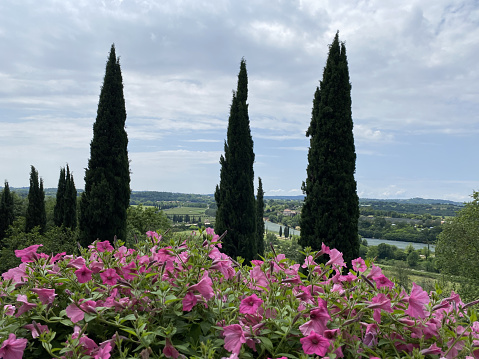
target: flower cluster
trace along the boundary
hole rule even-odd
[[[341,252],[323,245],[319,253],[306,249],[304,263],[293,263],[281,254],[270,253],[262,260],[253,260],[249,267],[221,253],[221,239],[210,229],[185,238],[175,237],[165,238],[154,232],[148,232],[146,238],[133,249],[126,248],[122,243],[96,242],[77,255],[38,253],[41,244],[16,251],[23,264],[2,274],[0,286],[0,358],[19,359],[23,357],[83,358],[107,359],[111,358],[248,358],[301,359],[321,357],[334,358],[440,358],[479,358],[479,325],[474,307],[476,302],[464,304],[456,293],[442,299],[435,291],[429,294],[415,283],[409,293],[387,278],[377,266],[360,258],[353,260],[349,273]],[[318,256],[325,256],[324,264],[317,264]]]

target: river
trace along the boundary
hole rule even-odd
[[[382,243],[387,243],[385,244],[393,245],[401,249],[405,249],[410,243],[414,248],[415,250],[420,249],[428,246],[424,243],[418,243],[402,241],[398,241],[379,239],[365,238],[363,239],[367,239],[368,245],[376,246]],[[265,220],[265,229],[269,231],[278,233],[280,225]],[[300,235],[300,231],[290,228],[290,234],[296,235]],[[430,245],[429,247],[431,251],[435,250],[435,245]],[[284,225],[283,228],[284,233]]]

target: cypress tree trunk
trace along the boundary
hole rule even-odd
[[[33,165],[31,166],[30,181],[30,186],[28,196],[28,203],[26,215],[26,224],[25,228],[26,232],[30,232],[34,227],[39,226],[40,228],[40,233],[44,233],[46,225],[46,212],[44,199],[45,197],[43,186],[43,181],[41,178],[39,182],[38,173]]]
[[[257,227],[257,256],[264,256],[264,231],[265,225],[263,220],[264,214],[264,193],[261,178],[258,178],[259,182],[256,199],[256,213],[257,219],[256,223]]]
[[[215,198],[218,209],[216,217],[215,228],[217,233],[229,232],[223,240],[223,248],[225,253],[234,258],[241,256],[249,262],[255,257],[257,252],[256,213],[254,193],[254,178],[253,165],[254,161],[253,142],[250,129],[247,100],[248,83],[245,59],[242,59],[239,72],[237,90],[233,96],[228,125],[227,136],[224,147],[224,154],[220,158],[221,169],[220,176],[220,184],[216,187]]]
[[[130,176],[128,154],[127,150],[128,140],[125,129],[126,113],[121,70],[119,61],[116,57],[114,44],[112,46],[106,68],[104,80],[100,96],[96,121],[93,127],[93,138],[91,144],[91,154],[85,174],[85,190],[82,195],[80,205],[80,241],[83,246],[88,245],[97,239],[113,241],[115,235],[120,239],[126,239],[126,218],[130,195]]]
[[[3,244],[2,242],[6,235],[8,228],[13,222],[15,218],[14,215],[14,201],[13,196],[9,188],[9,184],[6,180],[5,182],[0,201],[0,248],[2,248]]]
[[[346,262],[359,257],[358,221],[359,215],[359,204],[354,176],[356,163],[351,106],[351,89],[345,45],[339,42],[339,37],[337,33],[330,47],[328,58],[323,74],[323,79],[317,89],[314,97],[311,123],[306,134],[310,139],[310,148],[308,154],[307,178],[303,185],[303,191],[306,195],[301,217],[301,233],[300,244],[304,247],[309,246],[318,251],[323,243],[342,252]]]

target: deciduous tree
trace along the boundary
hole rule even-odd
[[[221,169],[220,174],[220,184],[216,186],[215,199],[218,208],[216,216],[215,231],[219,233],[228,232],[223,241],[223,248],[226,254],[234,258],[240,256],[249,261],[255,258],[257,252],[256,211],[254,193],[254,176],[253,165],[255,156],[253,150],[253,142],[250,129],[247,100],[248,90],[248,83],[246,67],[246,61],[242,59],[239,72],[237,90],[233,94],[232,102],[228,124],[227,137],[224,147],[224,154],[220,158]]]
[[[93,138],[91,144],[91,154],[85,174],[85,190],[82,195],[80,203],[80,219],[79,223],[81,244],[85,246],[97,239],[113,241],[115,235],[120,239],[126,239],[126,227],[127,209],[129,205],[130,193],[130,173],[127,147],[128,143],[127,134],[125,130],[126,114],[123,86],[120,64],[116,56],[114,44],[112,46],[106,68],[104,80],[99,101],[96,120],[93,127]]]
[[[350,261],[359,255],[358,223],[359,213],[359,206],[354,175],[356,162],[351,107],[351,88],[345,44],[339,41],[338,32],[329,48],[329,54],[320,85],[316,90],[314,97],[311,122],[306,134],[310,139],[310,146],[308,156],[307,178],[302,187],[305,196],[305,200],[301,216],[301,233],[300,244],[304,247],[309,246],[318,251],[323,243],[342,252],[345,260]]]

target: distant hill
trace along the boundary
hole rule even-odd
[[[427,199],[416,197],[417,198],[405,199],[380,199],[360,198],[359,201],[360,203],[369,202],[388,202],[406,204],[423,204],[427,205],[442,204],[448,204],[458,206],[462,206],[465,204],[462,202],[457,202],[448,200],[438,199]]]

